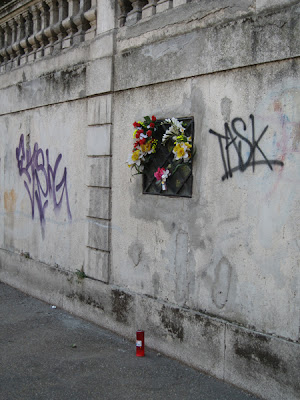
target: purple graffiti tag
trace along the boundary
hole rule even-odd
[[[62,156],[60,153],[55,162],[54,168],[51,167],[49,159],[49,150],[46,148],[46,161],[45,158],[44,151],[35,143],[32,153],[30,146],[25,147],[24,136],[23,133],[20,137],[19,144],[16,150],[16,156],[19,173],[20,176],[25,176],[24,184],[30,200],[31,205],[32,219],[34,219],[35,213],[35,204],[37,205],[42,232],[43,239],[45,235],[45,211],[49,203],[49,198],[53,200],[53,209],[56,213],[61,209],[64,198],[66,202],[68,217],[70,221],[72,218],[69,201],[67,186],[67,169],[65,166],[62,178],[60,182],[56,182],[57,178],[57,173]],[[57,196],[61,188],[62,188],[59,200],[57,200]]]

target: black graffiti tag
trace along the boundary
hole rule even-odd
[[[42,231],[42,236],[44,239],[45,229],[45,211],[48,205],[48,199],[52,198],[53,204],[53,208],[55,212],[61,209],[64,198],[66,203],[68,218],[72,219],[69,202],[67,186],[67,168],[65,167],[61,180],[57,184],[57,174],[62,155],[59,154],[52,169],[49,160],[49,150],[46,148],[46,159],[43,151],[36,142],[34,145],[33,152],[31,152],[31,147],[27,145],[25,150],[24,135],[21,134],[18,147],[16,149],[16,156],[19,173],[20,176],[25,176],[24,185],[27,191],[31,204],[32,219],[34,219],[35,213],[35,204],[37,205]],[[60,198],[58,193],[61,189],[61,193]]]
[[[273,169],[272,165],[284,166],[283,162],[279,160],[269,160],[261,148],[260,143],[268,128],[268,124],[263,130],[257,140],[256,138],[255,131],[255,120],[252,114],[249,117],[251,121],[252,133],[252,142],[238,130],[237,125],[241,125],[244,132],[247,130],[246,124],[242,118],[234,118],[231,122],[231,129],[228,123],[224,124],[225,135],[220,134],[211,129],[208,132],[218,137],[220,152],[225,172],[221,179],[224,180],[232,177],[234,172],[238,171],[244,172],[251,165],[254,173],[256,165],[266,164],[272,171]],[[230,151],[230,146],[234,148],[238,158],[238,165],[234,167],[231,166]],[[242,152],[242,144],[249,146],[249,153],[248,158],[244,160]],[[258,160],[256,158],[256,152],[260,153],[262,159]]]

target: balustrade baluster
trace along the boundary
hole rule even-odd
[[[40,11],[36,4],[35,6],[30,7],[30,11],[32,15],[33,27],[32,34],[28,39],[28,41],[32,49],[31,53],[28,56],[28,62],[34,61],[36,58],[36,54],[38,47],[39,49],[40,44],[36,37],[37,33],[41,30],[41,20]]]
[[[7,65],[7,69],[11,69],[13,65],[13,60],[15,55],[12,47],[13,37],[14,22],[13,20],[9,20],[6,24],[7,28],[7,46],[6,50],[9,58]]]
[[[120,15],[118,19],[119,19],[119,26],[122,27],[125,25],[127,15],[130,11],[132,8],[131,2],[128,0],[118,0],[119,5],[120,9]]]
[[[58,50],[62,48],[63,39],[66,35],[66,31],[62,23],[68,16],[68,4],[66,0],[58,0],[58,21],[54,26],[53,28],[57,36],[57,40],[54,44],[54,48]]]
[[[5,70],[6,62],[7,60],[5,44],[5,32],[2,26],[0,26],[0,59],[1,63],[0,68],[0,72],[6,71]]]
[[[31,50],[31,46],[28,40],[28,39],[32,32],[32,16],[29,10],[22,12],[22,17],[24,21],[24,34],[22,40],[20,41],[20,45],[23,49],[25,53],[21,56],[20,63],[21,65],[25,64],[28,60],[28,56]]]
[[[91,8],[84,13],[84,18],[88,21],[90,25],[90,29],[88,29],[85,33],[85,40],[89,40],[94,38],[96,34],[97,11],[97,0],[92,0],[91,3]]]
[[[132,9],[127,15],[126,21],[126,25],[132,25],[141,19],[142,15],[142,8],[147,4],[147,0],[130,0],[131,4],[132,2]]]
[[[54,43],[57,39],[57,36],[54,30],[54,26],[58,21],[58,12],[57,1],[55,0],[45,0],[45,1],[49,8],[49,23],[48,27],[44,30],[44,34],[47,36],[49,44],[45,47],[44,54],[45,56],[48,55],[52,54],[54,47]]]
[[[14,18],[15,22],[16,32],[13,43],[12,47],[16,54],[15,62],[15,66],[19,65],[21,56],[24,52],[23,48],[21,47],[20,43],[23,38],[24,34],[24,20],[22,16],[23,15],[19,15]]]
[[[13,53],[12,66],[12,68],[18,66],[19,57],[20,51],[18,48],[19,47],[18,40],[18,17],[15,17],[15,18],[11,20],[12,40],[11,44]],[[18,53],[17,51],[18,49]]]
[[[41,22],[41,27],[40,31],[36,34],[36,37],[39,42],[39,47],[36,52],[36,58],[40,58],[44,56],[44,51],[45,47],[48,43],[48,40],[45,34],[45,30],[49,25],[49,9],[47,5],[43,2],[42,2],[37,5],[40,12]]]
[[[4,46],[2,50],[1,55],[3,56],[4,60],[5,67],[4,70],[6,70],[8,69],[9,55],[7,51],[8,46],[9,44],[8,31],[8,27],[7,23],[3,23],[1,26],[2,29],[4,34]]]
[[[142,10],[142,18],[146,18],[151,16],[155,14],[156,14],[156,10],[157,0],[148,0],[148,4],[145,5]]]
[[[68,18],[64,19],[62,22],[63,27],[64,27],[67,32],[67,36],[63,39],[63,42],[62,47],[65,48],[70,47],[73,43],[73,39],[74,35],[77,31],[77,28],[74,22],[74,18],[77,13],[78,13],[79,9],[79,0],[67,0],[68,4]]]
[[[73,20],[76,25],[77,29],[77,31],[74,35],[73,39],[74,43],[79,43],[83,41],[84,41],[84,37],[85,33],[89,28],[90,27],[89,22],[85,19],[84,14],[90,7],[91,5],[91,0],[80,0],[80,6],[79,11],[77,15],[75,15]]]

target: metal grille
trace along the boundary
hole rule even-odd
[[[192,161],[181,166],[166,180],[167,190],[163,191],[160,185],[156,184],[156,179],[153,174],[157,171],[158,167],[167,169],[169,163],[173,160],[174,154],[172,153],[173,147],[173,142],[166,145],[158,145],[156,150],[155,157],[152,157],[144,171],[143,180],[143,193],[148,194],[166,196],[188,197],[192,197]],[[194,137],[194,123],[193,118],[180,118],[177,120],[185,122],[186,126],[185,135],[192,137],[192,144]],[[154,132],[153,137],[158,139],[158,143],[161,143],[162,137],[165,132],[169,127],[169,124],[163,124]],[[163,122],[162,120],[157,122]]]

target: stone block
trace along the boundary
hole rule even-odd
[[[86,184],[89,186],[110,187],[111,160],[110,156],[105,157],[93,158],[87,158],[87,171]]]
[[[112,191],[108,188],[93,188],[95,187],[87,189],[89,190],[89,196],[88,211],[87,216],[92,217],[104,219],[110,219],[110,191]]]
[[[36,56],[35,52],[33,52],[29,54],[28,57],[28,62],[31,62],[35,60],[35,56]],[[25,63],[26,63],[26,58],[24,61],[24,57],[25,56],[21,57],[20,64],[21,65]]]
[[[142,18],[145,18],[150,17],[156,13],[156,6],[151,4],[147,4],[147,5],[143,7],[142,12]]]
[[[169,9],[173,7],[173,0],[160,0],[157,4],[156,9],[156,13],[159,13]]]
[[[87,67],[87,75],[86,79],[87,95],[91,95],[103,93],[111,91],[112,87],[112,58],[110,57],[100,58],[89,63]]]
[[[107,283],[109,278],[109,253],[98,250],[87,248],[86,251],[86,259],[87,261],[85,267],[85,272],[88,276],[93,278]]]
[[[23,65],[27,63],[27,60],[29,63],[29,59],[30,53],[29,55],[25,54],[26,55],[21,56],[20,61],[20,65]]]
[[[40,59],[40,58],[44,57],[44,46],[43,48],[39,48],[36,52],[36,59]]]
[[[116,4],[114,0],[102,0],[97,2],[97,34],[108,31],[114,29],[115,25],[115,11]]]
[[[53,51],[53,46],[51,45],[49,45],[45,47],[44,52],[44,56],[46,56],[51,55]]]
[[[63,39],[62,47],[63,49],[71,47],[71,39],[72,41],[71,37],[67,37]]]
[[[299,379],[300,359],[300,344],[287,341],[267,335],[259,334],[252,331],[231,325],[227,325],[226,334],[226,349],[225,354],[226,366],[224,379],[257,395],[262,398],[277,400],[285,399],[296,400],[300,399],[300,383]]]
[[[101,250],[108,251],[110,250],[109,235],[110,224],[109,221],[92,219],[88,219],[88,234],[87,245],[92,248]]]
[[[189,2],[189,0],[173,0],[173,8],[174,8],[181,5],[185,4]]]
[[[96,34],[96,29],[94,28],[95,29],[91,29],[86,32],[84,38],[85,41],[88,41],[94,39]]]
[[[131,26],[137,23],[142,17],[142,11],[139,11],[133,10],[127,14],[126,21],[126,26]]]
[[[88,124],[91,125],[95,125],[108,124],[112,122],[111,108],[112,96],[110,95],[105,95],[103,96],[96,97],[88,100]]]
[[[87,129],[87,155],[91,156],[95,156],[110,155],[111,153],[111,125],[101,125],[99,126],[89,126]]]
[[[95,38],[90,44],[90,49],[89,51],[90,55],[90,59],[93,60],[100,58],[111,56],[113,55],[113,47],[114,35],[111,31],[106,33],[100,34],[97,36]]]

